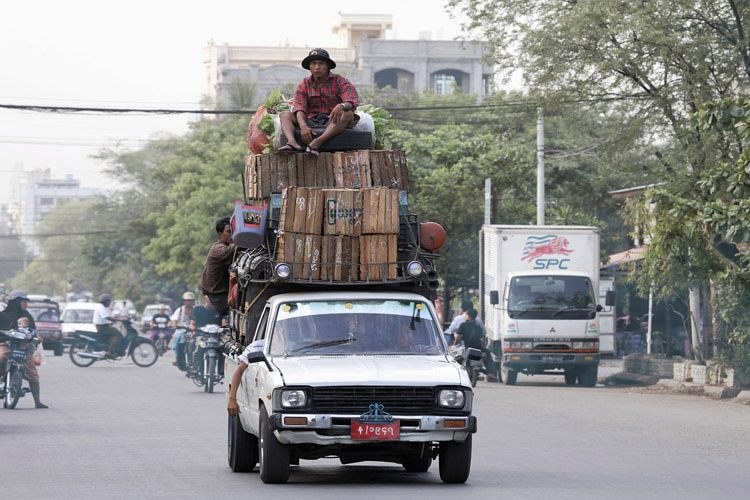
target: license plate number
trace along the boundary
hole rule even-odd
[[[551,362],[562,362],[563,360],[563,356],[559,355],[546,355],[542,356],[542,361]]]
[[[400,428],[399,421],[395,420],[391,422],[383,423],[362,422],[358,419],[352,419],[351,428],[351,437],[355,440],[365,440],[378,441],[397,440],[400,436]]]

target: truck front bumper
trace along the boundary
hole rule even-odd
[[[278,413],[270,416],[271,422],[278,440],[284,444],[316,444],[321,445],[344,444],[359,444],[371,442],[353,439],[351,435],[351,421],[361,416],[359,415],[284,414]],[[403,416],[393,415],[393,419],[400,421],[400,435],[396,442],[464,441],[469,434],[477,431],[477,420],[475,416]]]
[[[539,353],[527,352],[525,353],[503,353],[501,358],[503,366],[516,371],[526,371],[530,373],[541,373],[550,370],[563,370],[567,368],[577,367],[594,366],[598,365],[600,356],[594,353]]]

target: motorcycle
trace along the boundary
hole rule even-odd
[[[189,350],[189,362],[186,376],[191,379],[196,386],[203,387],[205,392],[213,393],[214,385],[223,381],[223,375],[219,375],[217,367],[222,355],[223,344],[222,335],[229,330],[214,324],[202,326],[199,330],[198,338],[193,340],[195,344],[195,348]]]
[[[486,371],[483,360],[483,354],[480,349],[470,348],[466,349],[462,342],[460,345],[451,345],[449,348],[449,354],[466,369],[470,379],[472,387],[475,387],[478,380],[482,380]]]
[[[150,333],[151,339],[160,355],[164,354],[169,350],[169,346],[173,333],[172,329],[168,326],[166,318],[158,318]]]
[[[128,318],[120,321],[127,332],[119,347],[114,361],[130,355],[135,364],[141,367],[150,367],[157,361],[159,354],[154,344],[150,339],[140,336]],[[106,358],[108,347],[108,341],[99,335],[85,331],[75,331],[69,352],[71,361],[78,367],[90,367],[94,362],[110,358]]]
[[[27,328],[18,328],[0,332],[0,336],[4,337],[8,342],[9,350],[7,354],[5,368],[3,375],[3,380],[4,384],[0,392],[3,398],[3,404],[6,409],[11,409],[15,408],[19,399],[29,392],[29,388],[22,387],[22,382],[24,377],[26,364],[28,357],[33,353],[37,346],[37,341],[34,330]]]

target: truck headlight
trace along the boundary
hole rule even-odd
[[[291,266],[286,263],[280,263],[275,266],[275,272],[276,276],[280,279],[288,279],[291,274]]]
[[[301,389],[291,389],[289,390],[283,390],[280,397],[281,403],[282,408],[301,408],[306,406],[307,402],[307,395],[305,391]]]
[[[439,394],[439,406],[443,407],[452,408],[463,408],[465,401],[465,396],[463,390],[459,389],[442,389]]]

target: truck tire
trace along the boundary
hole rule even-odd
[[[566,384],[569,385],[573,385],[575,384],[578,377],[578,370],[577,370],[573,368],[567,368],[564,372],[564,379]]]
[[[260,411],[260,432],[259,455],[259,467],[260,477],[263,482],[267,484],[275,484],[287,482],[290,472],[290,452],[289,447],[280,443],[276,438],[265,408],[264,406]]]
[[[578,380],[579,384],[585,387],[595,387],[598,376],[598,366],[591,367],[587,367],[580,370],[578,376]]]
[[[256,464],[258,459],[258,442],[256,437],[244,430],[238,416],[229,415],[228,420],[228,462],[230,469],[234,472],[247,472],[252,471]]]
[[[329,152],[338,151],[359,150],[372,149],[373,145],[372,133],[364,130],[355,130],[351,128],[347,128],[338,135],[333,137],[327,141],[321,146],[320,151],[325,151]],[[299,128],[295,128],[295,139],[300,144],[304,144]],[[324,132],[325,128],[312,128],[315,136],[319,136]],[[287,143],[286,138],[282,133],[280,140],[281,147]]]
[[[465,483],[469,476],[471,464],[472,440],[472,434],[469,434],[465,441],[461,442],[457,442],[449,441],[440,443],[439,460],[439,472],[441,480],[445,483]]]
[[[517,376],[518,372],[512,369],[503,366],[501,369],[502,380],[505,385],[515,385],[517,380]]]

